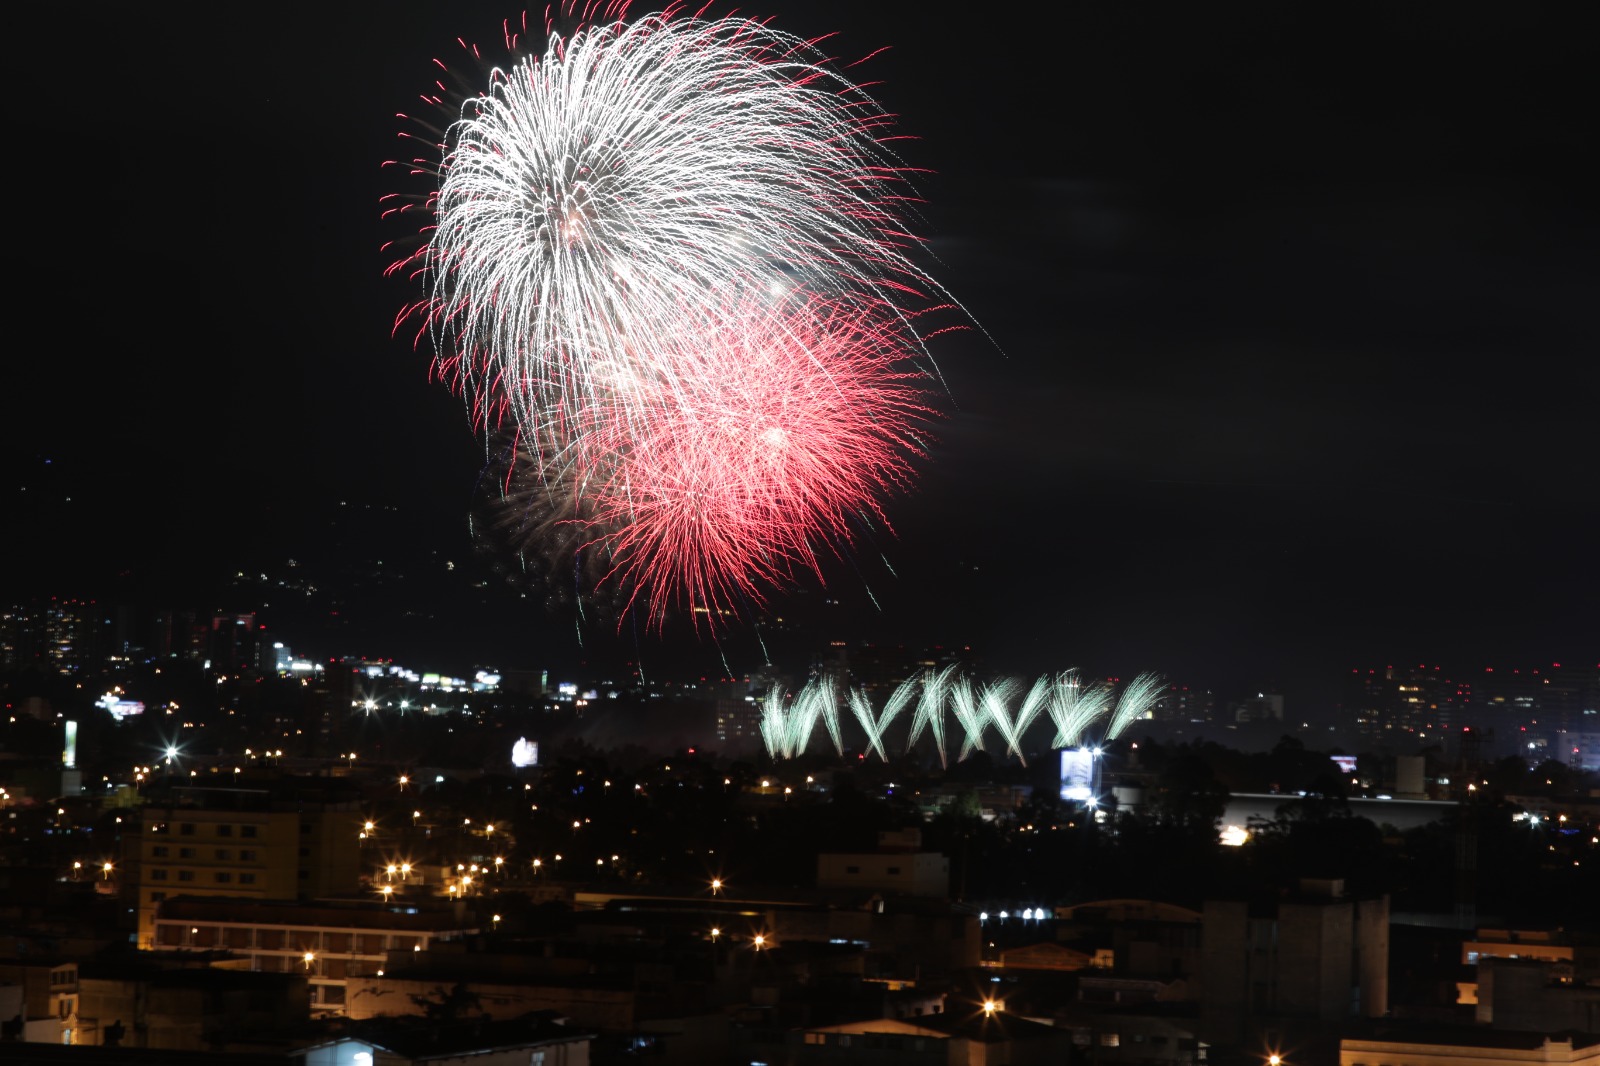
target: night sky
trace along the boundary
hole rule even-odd
[[[992,667],[1031,674],[1078,665],[1100,675],[1148,669],[1215,682],[1308,684],[1360,662],[1591,659],[1600,648],[1600,375],[1594,34],[1530,6],[1369,6],[1060,4],[1041,17],[1016,4],[930,17],[928,4],[790,1],[749,8],[851,60],[892,45],[858,72],[902,119],[907,163],[934,171],[919,183],[934,270],[983,328],[935,344],[950,411],[916,493],[890,503],[894,536],[878,535],[829,572],[828,593],[778,591],[772,606],[829,616],[816,635],[974,645]],[[515,7],[451,4],[218,6],[202,24],[159,4],[68,8],[35,30],[43,73],[12,93],[14,229],[24,299],[14,302],[4,487],[10,543],[0,593],[93,595],[119,574],[176,595],[247,558],[311,554],[337,502],[398,507],[366,546],[379,553],[473,558],[467,526],[486,452],[457,398],[428,378],[428,354],[389,337],[393,312],[416,292],[382,277],[381,242],[398,235],[377,218],[399,122],[459,34],[491,44]],[[571,617],[507,596],[503,608],[447,622],[511,666],[574,658]],[[668,649],[632,632],[592,635],[583,654],[636,653],[660,665]],[[754,641],[736,632],[723,642],[735,666],[754,665]]]

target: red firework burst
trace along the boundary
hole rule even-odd
[[[678,360],[693,360],[686,373],[649,382],[629,381],[632,402],[626,407],[589,406],[556,463],[546,454],[544,480],[569,499],[567,522],[580,531],[581,550],[600,555],[608,567],[598,582],[625,589],[628,604],[644,603],[651,625],[659,626],[671,610],[688,610],[695,622],[762,601],[767,591],[804,571],[820,575],[820,555],[845,549],[866,525],[888,528],[881,506],[886,496],[909,485],[935,411],[927,404],[927,376],[907,367],[899,317],[810,300],[787,312],[751,301],[730,319],[744,324],[737,333],[690,338]]]

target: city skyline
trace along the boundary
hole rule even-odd
[[[1557,24],[1457,15],[1448,49],[1422,14],[1360,17],[1174,15],[1166,22],[1066,11],[995,41],[966,25],[825,4],[776,4],[778,28],[819,37],[845,62],[889,46],[860,69],[909,135],[905,159],[923,168],[926,226],[945,281],[982,328],[936,346],[949,408],[914,491],[888,504],[893,528],[828,570],[829,586],[775,592],[772,608],[815,627],[810,637],[972,643],[997,670],[1276,674],[1288,685],[1330,664],[1382,658],[1585,659],[1600,644],[1594,535],[1600,508],[1592,433],[1594,212],[1575,163],[1595,137],[1581,104],[1580,45]],[[187,24],[163,12],[116,15],[65,95],[85,103],[150,70],[173,79],[183,108],[162,119],[155,103],[113,107],[89,162],[69,177],[108,208],[90,218],[57,220],[45,264],[63,276],[110,273],[85,317],[64,334],[90,372],[67,381],[70,360],[24,359],[4,490],[18,541],[2,582],[17,595],[112,595],[118,584],[207,595],[234,568],[320,553],[344,564],[387,557],[482,567],[468,531],[489,449],[457,401],[427,377],[427,356],[388,336],[404,287],[383,282],[379,204],[395,121],[457,35],[491,41],[506,10],[417,7],[408,17],[333,13],[312,33],[306,21]],[[663,664],[685,647],[753,666],[763,646],[743,629],[714,646],[591,627],[580,645],[570,604],[548,612],[522,587],[438,622],[439,632],[568,660],[602,654]],[[350,542],[327,534],[340,502],[396,510]],[[146,256],[157,269],[79,250],[110,245]]]

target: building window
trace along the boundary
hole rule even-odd
[[[851,865],[846,867],[844,871],[848,874],[860,874],[860,866]]]
[[[161,903],[166,897],[166,893],[163,891],[155,891],[150,893],[150,901],[153,903]]]
[[[897,866],[891,866],[887,868],[887,875],[897,875],[901,873],[901,868]]]
[[[219,837],[231,837],[233,834],[233,826],[230,824],[219,824],[216,828],[216,835]]]
[[[242,838],[254,839],[257,837],[258,829],[257,825],[242,825],[240,828],[240,834]]]
[[[164,846],[156,846],[152,848],[152,857],[159,858],[164,858],[168,857],[169,851],[168,847]]]
[[[231,860],[232,856],[230,849],[215,849],[215,858],[220,861],[226,861]]]
[[[1116,1047],[1120,1046],[1120,1038],[1118,1033],[1112,1032],[1100,1033],[1100,1045],[1104,1047]]]
[[[239,876],[239,884],[254,884],[256,881],[256,875],[253,873],[241,873]]]
[[[192,836],[195,832],[195,827],[193,823],[179,823],[179,831],[180,835]]]
[[[149,870],[151,881],[164,881],[168,880],[168,870],[158,868]]]
[[[248,849],[242,849],[239,854],[240,861],[251,862],[257,860],[257,851]]]
[[[216,883],[222,884],[231,883],[232,877],[231,873],[225,872],[218,872],[214,875]]]
[[[192,859],[195,855],[195,850],[190,847],[183,847],[179,849],[179,859]]]
[[[194,872],[191,870],[178,870],[178,880],[181,882],[192,882],[194,879]]]
[[[310,856],[310,847],[301,847],[299,850],[299,855],[302,859]]]

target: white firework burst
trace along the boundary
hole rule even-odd
[[[900,318],[920,355],[923,343],[911,325],[915,312],[947,299],[911,258],[916,244],[906,227],[906,168],[887,147],[891,118],[810,42],[744,17],[696,18],[668,12],[551,35],[543,52],[494,71],[487,91],[468,99],[445,133],[429,244],[394,268],[425,275],[431,296],[402,314],[423,314],[444,364],[479,412],[505,411],[527,430],[595,402],[628,407],[632,380],[671,381],[680,369],[686,337],[704,337],[741,302],[818,297]]]

